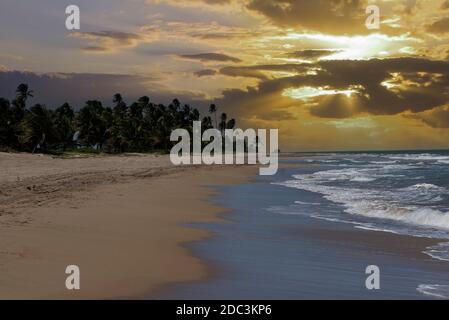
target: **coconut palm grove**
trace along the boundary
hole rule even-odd
[[[126,152],[167,152],[171,147],[170,135],[173,129],[181,128],[186,129],[191,133],[193,121],[199,121],[201,117],[199,110],[186,104],[182,105],[178,99],[174,99],[168,106],[161,104],[152,103],[148,96],[143,96],[128,106],[121,94],[117,93],[113,95],[112,100],[113,105],[105,107],[99,100],[89,100],[77,111],[70,105],[66,103],[56,108],[50,108],[41,104],[27,106],[28,97],[34,97],[34,92],[25,84],[20,84],[16,91],[16,98],[11,101],[0,97],[0,149],[8,151],[59,153],[74,150],[89,152],[121,153]],[[234,128],[236,123],[234,119],[229,120],[225,112],[217,119],[217,106],[212,104],[209,109],[210,116],[205,116],[201,119],[203,131],[215,127],[221,130]]]

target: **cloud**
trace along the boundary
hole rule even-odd
[[[280,0],[276,1],[266,0],[250,0],[247,4],[247,8],[265,17],[275,24],[282,27],[301,27],[312,30],[331,33],[333,34],[342,32],[347,33],[362,32],[366,33],[368,31],[365,26],[365,9],[367,5],[367,1],[363,0],[343,0],[339,1],[331,0]]]
[[[302,50],[296,51],[289,53],[285,55],[291,58],[311,59],[312,60],[320,58],[327,56],[329,56],[336,53],[341,52],[341,50],[337,50],[317,49],[306,49]]]
[[[449,0],[447,0],[442,3],[441,8],[442,10],[446,10],[449,9]]]
[[[271,111],[264,113],[263,113],[257,118],[261,120],[272,121],[277,121],[294,120],[297,118],[287,110],[281,111],[283,110],[273,110],[275,111]]]
[[[189,103],[201,102],[206,99],[205,95],[191,92],[171,90],[159,84],[159,79],[146,76],[113,74],[64,73],[46,73],[42,74],[30,72],[10,71],[7,72],[0,72],[0,97],[12,99],[14,98],[17,85],[21,83],[27,83],[34,92],[34,98],[30,99],[29,104],[38,103],[42,103],[52,107],[57,107],[67,102],[76,108],[82,107],[87,100],[100,100],[106,105],[112,104],[112,95],[119,92],[124,96],[126,101],[135,101],[139,96],[148,95],[154,103],[166,103],[172,100],[176,97],[182,101]]]
[[[116,31],[101,31],[99,32],[76,32],[70,33],[71,37],[82,39],[88,41],[89,45],[82,48],[83,51],[100,53],[101,52],[109,52],[113,51],[117,49],[135,47],[141,42],[148,41],[148,37],[145,37],[139,34],[133,33],[124,32]]]
[[[449,99],[449,63],[445,61],[438,61],[415,58],[397,58],[395,59],[374,59],[366,61],[323,61],[318,63],[324,71],[316,76],[312,82],[316,85],[326,85],[338,89],[358,88],[353,96],[357,101],[357,107],[352,109],[354,113],[366,112],[372,114],[386,114],[392,115],[401,113],[405,111],[418,112],[434,108],[443,104]]]
[[[210,6],[220,5],[220,6],[229,4],[233,2],[233,0],[190,0],[186,1],[178,0],[145,0],[145,3],[150,4],[148,5],[155,4],[166,3],[173,6],[179,6],[183,7],[196,6],[203,4],[212,5]]]
[[[87,46],[82,48],[83,51],[95,53],[101,53],[109,51],[109,49],[105,47],[97,46]]]
[[[297,74],[304,73],[313,69],[310,64],[303,63],[305,64],[271,64],[248,66],[229,66],[221,68],[220,71],[221,74],[233,77],[241,77],[256,78],[264,80],[270,78],[260,71],[269,72],[284,72],[293,73]]]
[[[422,121],[428,125],[434,128],[449,128],[449,105],[444,106],[440,107],[434,109],[413,115],[407,115],[407,117],[418,119]]]
[[[404,6],[404,12],[409,15],[413,13],[416,8],[417,8],[418,2],[417,0],[406,0]]]
[[[397,115],[405,112],[418,113],[440,107],[449,102],[449,61],[439,61],[416,58],[397,58],[393,59],[351,60],[331,60],[321,61],[308,66],[313,73],[307,72],[294,76],[262,80],[257,87],[249,87],[245,89],[224,90],[222,98],[217,100],[217,105],[224,105],[248,118],[255,117],[263,117],[266,113],[281,109],[285,110],[292,107],[309,110],[312,115],[323,118],[348,118],[360,114],[383,115]],[[298,95],[286,94],[287,89],[303,90],[309,88],[314,88],[307,98],[307,92]],[[257,68],[251,65],[250,70]],[[300,67],[305,68],[305,64]]]
[[[215,53],[201,53],[199,54],[188,54],[178,55],[179,58],[190,60],[194,60],[204,62],[229,62],[238,63],[243,61],[239,59],[225,54]]]
[[[214,21],[208,22],[197,22],[175,21],[169,21],[157,20],[141,27],[142,33],[152,37],[156,34],[160,39],[177,41],[183,40],[206,43],[210,45],[211,41],[228,44],[230,41],[245,39],[262,35],[263,34],[267,34],[267,31],[258,29],[253,30],[252,28],[224,25]]]
[[[243,77],[252,78],[263,79],[267,79],[267,77],[261,72],[251,67],[235,67],[229,66],[220,69],[220,73],[227,76],[234,77]]]
[[[212,76],[217,74],[217,71],[212,69],[203,69],[205,70],[201,70],[194,73],[197,77]]]
[[[449,17],[445,17],[433,23],[427,27],[427,30],[432,33],[440,34],[447,33],[449,32]]]

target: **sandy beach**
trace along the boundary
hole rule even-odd
[[[361,299],[432,298],[434,285],[439,284],[437,295],[446,289],[447,262],[432,258],[424,252],[444,240],[437,237],[417,237],[362,229],[366,224],[341,223],[338,219],[315,219],[314,214],[339,208],[332,202],[322,202],[322,195],[279,185],[297,174],[306,174],[317,170],[317,165],[309,163],[310,157],[284,158],[276,176],[257,176],[258,166],[173,166],[167,156],[130,154],[119,156],[100,156],[63,159],[40,155],[0,153],[0,235],[0,299],[281,299]],[[364,285],[366,265],[376,264],[382,269],[382,291],[367,291]],[[81,273],[81,291],[68,291],[65,286],[67,265],[78,265]],[[432,288],[425,295],[416,288],[428,285]],[[339,213],[338,218],[356,219],[358,217]]]
[[[225,210],[208,202],[207,198],[216,193],[211,186],[246,182],[256,172],[256,168],[227,166],[217,167],[174,167],[169,161],[168,156],[138,155],[96,157],[63,159],[40,155],[0,153],[0,232],[2,240],[0,244],[0,299],[25,299],[144,298],[169,283],[199,280],[208,276],[208,267],[185,248],[186,243],[207,238],[211,233],[189,227],[188,223],[220,221],[217,215]],[[80,266],[81,280],[81,290],[68,291],[65,286],[65,270],[68,265]]]

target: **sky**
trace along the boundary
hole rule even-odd
[[[111,106],[113,93],[120,92],[128,102],[147,94],[154,103],[168,103],[175,98],[199,108],[205,116],[209,103],[216,103],[219,113],[224,112],[236,119],[238,127],[279,129],[281,151],[377,150],[398,149],[432,149],[449,148],[449,0],[153,0],[2,0],[0,4],[0,96],[12,99],[17,85],[25,81],[35,93],[30,103],[43,103],[52,108],[68,102],[76,108],[82,107],[87,100],[98,99]],[[79,5],[81,16],[80,30],[66,30],[67,5]],[[378,29],[368,29],[366,7],[376,5],[380,10],[380,24]]]

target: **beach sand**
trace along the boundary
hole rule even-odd
[[[218,214],[225,210],[210,203],[206,200],[216,192],[210,186],[245,182],[256,173],[257,168],[248,166],[174,167],[169,161],[168,156],[138,155],[96,157],[62,159],[39,155],[0,153],[0,235],[0,299],[72,299],[145,298],[168,283],[201,280],[208,276],[208,267],[196,257],[192,256],[184,244],[209,237],[209,232],[189,227],[190,223],[219,221]],[[68,265],[76,265],[80,267],[81,290],[68,291],[65,286],[66,277],[65,270]]]

